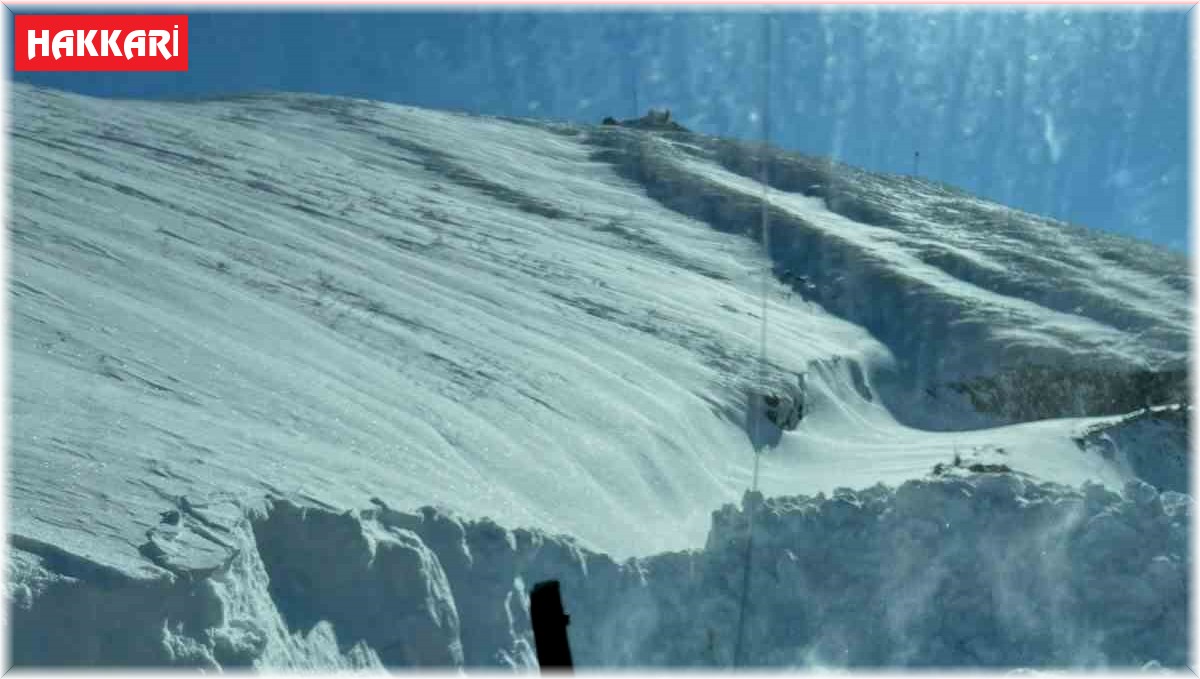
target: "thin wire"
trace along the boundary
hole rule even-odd
[[[760,223],[761,238],[765,260],[761,274],[760,341],[758,367],[758,394],[750,403],[751,411],[747,414],[753,420],[754,444],[754,459],[752,483],[747,510],[748,522],[741,595],[733,660],[733,667],[742,666],[746,612],[748,603],[752,565],[754,530],[758,488],[762,440],[759,429],[764,414],[757,412],[759,402],[766,394],[767,360],[768,297],[771,268],[768,193],[769,101],[771,50],[770,15],[764,12],[762,41],[764,56],[762,67],[762,98],[760,114],[762,136],[760,154],[760,180],[762,189]]]

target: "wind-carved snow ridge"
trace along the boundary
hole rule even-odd
[[[947,187],[905,177],[884,177],[832,162],[770,150],[767,159],[771,195],[771,255],[778,279],[832,312],[869,330],[895,354],[894,380],[880,380],[892,412],[915,426],[950,429],[1053,417],[1118,414],[1143,407],[1179,402],[1186,396],[1186,355],[1190,322],[1186,257],[1118,237],[1094,233],[983,201]],[[609,162],[663,204],[726,231],[744,233],[758,241],[760,151],[748,144],[682,133],[649,135],[605,126],[591,135],[597,159]]]
[[[754,469],[746,402],[763,402],[771,428],[760,476],[767,525],[752,580],[754,662],[811,667],[1006,665],[1112,666],[1183,662],[1186,593],[1187,453],[1186,365],[1189,279],[1181,257],[1047,221],[922,181],[877,175],[798,155],[770,152],[772,252],[758,246],[757,148],[695,135],[504,120],[339,98],[280,94],[186,103],[106,101],[13,84],[11,247],[12,373],[9,582],[14,660],[23,665],[157,665],[314,669],[451,665],[526,668],[533,664],[526,594],[541,578],[562,581],[577,661],[586,665],[728,665],[738,584],[740,510],[734,508]],[[762,267],[771,266],[767,384],[757,379]]]
[[[243,540],[235,556],[215,571],[193,578],[166,575],[157,579],[99,578],[32,544],[13,544],[13,662],[94,665],[198,665],[215,668],[535,667],[525,590],[540,579],[558,578],[572,622],[568,633],[579,666],[729,666],[748,502],[759,503],[746,654],[754,665],[833,668],[890,666],[1095,668],[1185,664],[1186,651],[1189,497],[1133,481],[1119,495],[1094,484],[1074,489],[1003,473],[956,475],[817,495],[767,499],[747,493],[741,509],[729,504],[715,513],[705,548],[615,562],[564,537],[461,518],[428,507],[415,514],[393,510],[378,500],[372,509],[350,512],[277,498],[232,527]]]

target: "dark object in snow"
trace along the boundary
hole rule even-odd
[[[797,374],[797,381],[794,385],[774,379],[771,384],[747,390],[747,408],[745,422],[746,431],[755,450],[775,447],[779,443],[784,432],[795,430],[805,415],[807,396],[804,374]]]
[[[767,419],[781,429],[787,431],[794,430],[805,415],[807,396],[806,375],[800,372],[797,376],[797,384],[793,387],[788,388],[776,393],[771,393],[764,396],[764,401],[767,408],[766,413]]]
[[[975,463],[964,467],[969,471],[973,473],[1010,473],[1013,471],[1008,465],[1002,464],[980,463]],[[933,469],[933,475],[940,476],[949,471],[952,467],[944,463],[936,463]],[[956,456],[953,468],[962,468],[961,459]]]
[[[669,109],[661,111],[651,109],[646,115],[640,118],[618,121],[610,116],[602,120],[602,125],[614,125],[636,129],[660,131],[685,132],[691,131],[671,120]]]
[[[160,523],[171,525],[179,525],[181,518],[181,513],[177,510],[169,510],[160,513]]]
[[[569,672],[573,666],[567,631],[569,616],[563,610],[558,580],[550,580],[537,583],[532,589],[530,597],[530,614],[539,666],[544,670],[549,669],[560,672]]]
[[[791,392],[780,394],[772,393],[764,395],[765,413],[766,419],[782,430],[790,431],[795,429],[804,416],[804,407],[803,392]]]
[[[976,463],[967,467],[968,470],[975,473],[1008,473],[1013,470],[1005,464],[992,464]]]

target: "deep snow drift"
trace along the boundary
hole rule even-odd
[[[755,662],[831,666],[888,664],[1095,665],[1184,661],[1187,509],[1187,457],[1186,364],[1190,315],[1184,257],[1015,212],[941,186],[772,151],[770,156],[772,249],[758,247],[757,148],[696,135],[491,119],[334,98],[277,94],[189,104],[106,101],[13,85],[11,265],[12,391],[9,593],[17,663],[190,664],[273,667],[529,664],[523,592],[541,577],[563,578],[577,661],[589,664],[728,664],[738,516],[712,509],[743,496],[753,460],[744,414],[748,391],[805,396],[805,416],[764,454],[761,487],[767,497],[841,493],[830,500],[770,500],[752,599]],[[762,269],[770,266],[768,386],[756,384]],[[956,478],[972,464],[1004,465],[1016,472]],[[1119,492],[1135,476],[1159,486],[1132,485],[1122,503],[1085,480]],[[645,634],[617,634],[633,617]]]
[[[573,621],[569,629],[576,663],[591,666],[729,666],[742,577],[746,512],[729,504],[715,513],[705,548],[617,562],[564,538],[448,516],[429,507],[417,513],[398,512],[377,500],[374,509],[346,513],[279,500],[253,512],[252,520],[220,524],[201,507],[185,510],[182,530],[223,537],[224,560],[168,565],[174,575],[142,580],[90,570],[32,547],[35,557],[18,548],[13,645],[23,663],[190,664],[227,668],[263,663],[276,667],[535,666],[526,590],[541,579],[558,578]],[[860,490],[838,489],[829,497],[744,498],[758,504],[745,656],[750,664],[814,667],[883,666],[1034,666],[1077,667],[1184,665],[1187,661],[1188,496],[1131,480],[1119,495],[1095,483],[1077,490],[1007,474],[965,474]],[[110,620],[122,620],[122,633],[112,635]]]

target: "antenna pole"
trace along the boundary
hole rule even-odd
[[[758,430],[764,416],[762,402],[767,388],[767,321],[769,286],[771,265],[768,198],[769,106],[771,51],[770,14],[763,13],[762,40],[763,50],[761,104],[760,116],[762,133],[762,140],[760,152],[760,180],[762,188],[760,226],[764,262],[761,281],[761,299],[760,348],[758,366],[758,395],[749,400],[750,411],[747,417],[752,418],[754,454],[752,485],[745,508],[747,515],[747,533],[743,575],[735,644],[732,661],[735,668],[744,665],[743,654],[746,616],[751,580],[755,517],[758,501],[758,487],[762,439]]]

